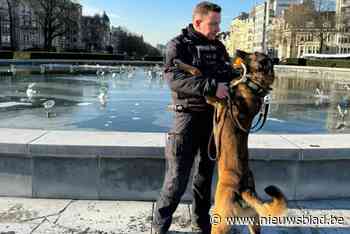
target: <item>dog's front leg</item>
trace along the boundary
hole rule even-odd
[[[233,201],[235,201],[235,194],[237,190],[238,192],[239,181],[236,175],[230,171],[223,170],[219,164],[219,177],[216,190],[215,197],[215,206],[213,212],[212,221],[212,230],[211,234],[229,234],[233,223],[230,223],[235,215],[237,208],[237,204]]]
[[[216,190],[215,201],[215,205],[212,216],[212,227],[211,234],[229,234],[231,229],[231,226],[227,223],[226,219],[232,214],[232,209],[231,209],[233,198],[232,199],[233,192],[229,192],[225,187],[218,182]]]
[[[260,234],[261,232],[261,227],[259,221],[259,217],[257,214],[254,218],[254,219],[256,222],[252,224],[250,224],[248,225],[248,229],[250,234]]]

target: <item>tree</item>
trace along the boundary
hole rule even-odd
[[[114,48],[114,51],[116,51],[119,53],[125,53],[131,56],[140,58],[146,55],[153,56],[159,56],[161,55],[159,50],[155,48],[151,45],[145,42],[142,35],[140,36],[136,34],[130,32],[126,29],[121,27],[117,27],[112,29],[112,44]]]
[[[78,21],[77,23],[71,12],[75,10],[75,4],[68,0],[25,0],[28,1],[34,11],[40,25],[44,38],[44,49],[51,50],[52,48],[53,40],[58,37],[63,35],[68,32],[70,27],[77,27]]]
[[[318,38],[320,44],[319,45],[320,53],[326,52],[325,51],[324,45],[330,32],[336,32],[335,26],[336,20],[334,11],[331,11],[333,7],[333,5],[332,1],[328,0],[314,0],[314,3],[313,22],[316,29],[313,34],[314,35]]]
[[[297,29],[301,28],[306,27],[307,22],[311,21],[313,17],[313,10],[308,7],[310,6],[303,4],[294,4],[289,6],[285,12],[284,17],[284,19],[290,29]]]
[[[2,41],[3,33],[1,25],[3,25],[3,19],[4,21],[3,17],[4,18],[3,14],[1,14],[2,13],[0,10],[0,48],[1,50],[2,45]]]
[[[16,9],[19,5],[20,4],[20,0],[6,0],[8,12],[9,24],[10,33],[11,47],[12,50],[16,50],[18,46],[18,44],[16,30],[18,26],[18,18],[16,14]]]
[[[326,50],[324,45],[330,33],[334,33],[336,31],[335,26],[335,12],[330,10],[334,7],[332,1],[328,0],[309,0],[301,4],[295,5],[291,5],[286,11],[284,17],[286,23],[294,36],[297,30],[309,31],[312,35],[318,39],[319,43],[319,50],[321,54]]]

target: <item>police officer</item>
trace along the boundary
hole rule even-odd
[[[172,221],[172,215],[175,211],[186,188],[189,179],[192,166],[194,171],[192,187],[193,197],[191,220],[192,231],[208,234],[211,229],[209,211],[211,204],[211,186],[214,164],[208,157],[207,149],[212,127],[213,108],[206,103],[206,96],[215,96],[222,99],[229,96],[227,82],[231,80],[233,72],[231,68],[228,55],[224,46],[215,36],[220,31],[221,9],[218,5],[208,2],[200,2],[194,9],[192,23],[187,28],[183,29],[181,34],[170,41],[167,45],[165,68],[165,78],[171,88],[175,118],[172,130],[168,133],[165,151],[165,156],[167,164],[164,181],[160,196],[156,204],[152,226],[155,233],[167,233]],[[174,60],[197,67],[203,74],[198,76],[190,76],[184,71],[177,68]]]

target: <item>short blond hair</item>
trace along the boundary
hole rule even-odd
[[[204,16],[209,14],[209,12],[214,12],[221,13],[221,7],[218,5],[217,4],[206,1],[203,1],[196,5],[193,11],[192,19],[194,19],[196,15]]]

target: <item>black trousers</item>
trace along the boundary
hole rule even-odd
[[[212,131],[212,125],[213,111],[209,111],[185,113],[187,112],[175,112],[175,121],[172,130],[168,133],[165,151],[166,167],[166,171],[163,186],[159,198],[156,203],[153,222],[153,228],[161,233],[165,233],[170,227],[172,220],[172,215],[175,211],[179,203],[181,198],[185,191],[188,183],[192,166],[194,170],[192,188],[193,196],[191,222],[196,224],[206,229],[210,226],[210,221],[209,210],[211,206],[211,187],[213,171],[215,163],[209,159],[207,151],[209,139]]]

